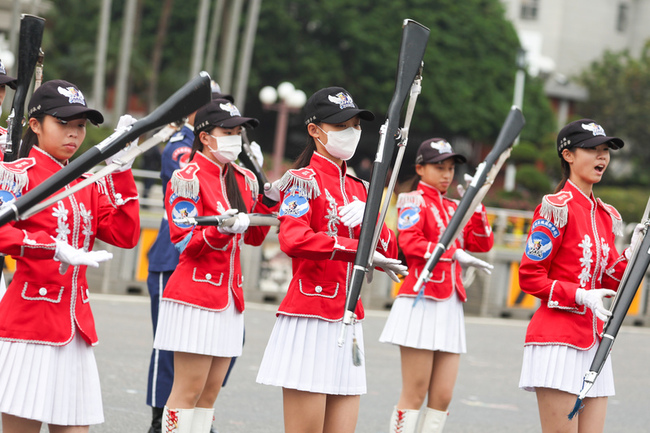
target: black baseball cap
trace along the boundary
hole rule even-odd
[[[570,123],[561,129],[557,137],[557,147],[558,155],[561,155],[564,149],[569,149],[574,147],[589,148],[595,147],[603,143],[607,143],[610,148],[615,149],[619,149],[624,146],[624,142],[620,138],[607,136],[603,128],[592,119],[581,119]]]
[[[465,163],[466,159],[464,156],[453,152],[453,150],[449,142],[442,138],[432,138],[422,142],[417,151],[415,163],[421,165],[431,163],[437,163],[445,160],[449,158],[454,158],[457,163]]]
[[[51,80],[42,84],[33,94],[28,105],[28,114],[29,118],[35,117],[41,114],[47,114],[62,119],[67,119],[85,114],[86,118],[96,125],[103,123],[104,119],[102,114],[98,111],[87,107],[83,93],[72,83],[62,80]]]
[[[242,117],[238,109],[228,99],[218,99],[212,101],[198,110],[195,117],[195,131],[200,132],[205,131],[214,127],[231,128],[241,125],[243,126],[248,125],[254,128],[259,125],[259,121],[254,118]]]
[[[13,77],[7,75],[4,65],[0,59],[0,85],[7,85],[13,89],[15,89],[15,87],[17,79]]]
[[[373,113],[367,110],[361,109],[355,104],[350,94],[343,87],[328,87],[320,90],[313,94],[308,100],[305,105],[304,111],[305,115],[305,125],[322,122],[331,124],[335,123],[344,122],[357,115],[363,120],[373,121],[375,117]]]

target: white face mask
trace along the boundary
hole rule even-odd
[[[242,139],[240,135],[236,135],[220,136],[218,137],[208,134],[216,140],[218,148],[214,149],[208,145],[208,148],[210,152],[217,160],[223,164],[229,163],[235,161],[242,150]]]
[[[360,139],[361,133],[360,129],[349,127],[341,131],[332,131],[326,132],[319,127],[328,137],[328,141],[326,145],[319,140],[324,146],[328,153],[334,157],[346,161],[350,159],[354,155]]]

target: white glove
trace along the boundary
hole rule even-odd
[[[645,226],[645,225],[640,223],[635,226],[629,247],[625,249],[624,253],[627,260],[631,260],[632,250],[634,246],[638,241],[642,235],[642,231],[644,230]]]
[[[77,249],[65,242],[57,239],[54,239],[56,243],[56,249],[54,257],[54,261],[61,261],[59,272],[64,275],[70,265],[84,265],[97,268],[101,262],[105,262],[113,258],[113,254],[104,250],[96,251],[86,251],[82,249]]]
[[[609,316],[611,316],[611,312],[603,306],[603,298],[614,296],[617,292],[607,289],[599,289],[587,290],[580,288],[576,290],[575,299],[577,305],[584,305],[591,309],[600,320],[606,321]]]
[[[259,166],[261,167],[263,166],[264,158],[261,148],[254,140],[250,144],[250,148],[252,153],[256,160]]]
[[[401,282],[397,274],[400,274],[405,276],[409,274],[406,266],[402,264],[400,260],[387,258],[382,254],[374,250],[373,259],[373,267],[381,267],[384,271],[392,280],[396,282]],[[369,277],[370,281],[373,277]]]
[[[476,267],[487,274],[491,274],[491,271],[494,267],[490,264],[471,255],[467,253],[461,249],[457,249],[454,253],[452,258],[460,263],[463,268],[470,266]]]
[[[345,226],[353,228],[361,224],[363,219],[365,208],[365,203],[355,198],[353,201],[346,205],[338,207],[338,212],[342,222]]]
[[[278,202],[280,201],[280,191],[278,187],[276,186],[279,184],[280,180],[279,179],[270,184],[268,188],[265,187],[264,195],[271,200]]]
[[[459,195],[461,198],[463,197],[466,190],[466,189],[460,182],[457,186],[457,191]],[[464,180],[467,185],[468,185],[472,182],[473,178],[474,177],[466,173],[464,175]]]
[[[230,226],[218,226],[217,228],[220,233],[225,234],[241,234],[245,232],[248,228],[250,223],[250,219],[247,214],[243,213],[238,213],[238,209],[230,209],[225,212],[221,215],[227,215],[233,217],[234,223]]]
[[[121,158],[131,149],[137,146],[138,142],[138,139],[135,139],[125,148],[110,157],[106,158],[105,163],[108,165],[112,163],[119,163],[123,165],[114,171],[117,172],[122,172],[131,169],[134,160],[133,159],[127,162],[122,163]],[[128,129],[128,127],[137,121],[135,118],[130,115],[126,114],[121,116],[115,129],[116,132],[122,132]]]

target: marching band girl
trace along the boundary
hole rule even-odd
[[[399,345],[401,358],[402,388],[399,400],[392,413],[389,432],[408,432],[439,433],[443,430],[457,375],[461,353],[466,353],[463,305],[467,298],[461,277],[461,266],[474,266],[489,273],[493,266],[470,255],[464,251],[483,252],[489,251],[493,245],[493,236],[484,205],[478,207],[456,241],[441,258],[428,282],[423,287],[423,299],[414,301],[417,294],[412,290],[428,258],[457,208],[457,202],[446,197],[446,193],[454,178],[455,164],[466,162],[466,158],[453,152],[451,145],[445,139],[433,138],[421,143],[416,156],[417,190],[399,195],[398,202],[398,240],[411,272],[401,286],[379,340]],[[420,408],[428,395],[427,406],[420,414]]]
[[[163,432],[194,433],[209,432],[213,419],[213,406],[219,392],[232,357],[241,356],[244,322],[243,277],[240,264],[240,250],[242,242],[252,245],[261,245],[270,227],[250,227],[247,212],[269,213],[273,210],[262,204],[258,192],[258,183],[253,173],[233,163],[241,151],[241,130],[245,124],[255,128],[259,123],[257,119],[242,117],[236,107],[228,100],[218,98],[197,111],[195,118],[195,136],[189,162],[185,167],[175,171],[167,187],[165,206],[169,222],[171,239],[181,253],[178,266],[169,279],[163,294],[154,346],[156,349],[174,351],[174,376],[172,388],[163,413]],[[194,226],[177,221],[181,216],[218,215],[235,216],[236,223],[230,227],[208,227]]]
[[[305,106],[305,123],[309,136],[307,146],[295,164],[295,168],[284,175],[278,185],[281,195],[279,242],[282,250],[292,258],[293,278],[278,311],[278,317],[267,346],[257,378],[259,383],[283,387],[284,424],[286,432],[316,432],[339,433],[354,432],[358,415],[360,396],[367,391],[363,353],[363,334],[360,322],[354,323],[342,349],[337,343],[345,307],[346,295],[354,261],[367,193],[367,188],[361,180],[346,174],[346,162],[354,155],[361,133],[361,120],[371,120],[375,117],[370,111],[359,109],[345,88],[329,87],[318,91],[310,97]],[[405,269],[396,258],[395,234],[383,226],[373,265],[380,266],[396,280],[395,272],[405,273]],[[360,301],[355,312],[359,320],[365,316]],[[353,360],[353,346],[357,349]]]
[[[543,432],[602,432],[606,413],[607,397],[614,394],[614,382],[610,357],[584,401],[584,408],[572,421],[568,416],[581,389],[584,372],[588,370],[599,345],[604,321],[610,314],[603,306],[602,298],[614,295],[627,263],[626,256],[617,254],[614,237],[622,232],[621,215],[611,206],[594,197],[592,189],[601,179],[610,162],[610,149],[620,149],[624,143],[618,138],[606,136],[602,127],[590,119],[581,119],[565,126],[557,136],[557,150],[561,161],[563,178],[554,194],[546,195],[536,210],[519,271],[520,286],[523,291],[541,299],[541,305],[533,316],[527,329],[519,388],[536,392],[541,423]]]
[[[95,266],[113,256],[105,251],[91,251],[96,238],[122,248],[133,248],[139,240],[139,206],[136,186],[129,166],[106,177],[101,183],[86,187],[49,208],[25,220],[7,224],[0,228],[0,252],[14,256],[17,263],[16,271],[0,304],[0,408],[4,433],[38,433],[42,422],[48,423],[51,432],[88,432],[89,425],[103,422],[100,382],[92,348],[98,341],[89,301],[89,290],[85,275],[87,266]],[[44,83],[34,93],[29,104],[29,127],[24,136],[20,153],[23,158],[11,163],[0,163],[0,196],[4,202],[20,196],[63,168],[85,139],[87,121],[98,124],[103,122],[103,116],[97,111],[87,107],[82,92],[74,85],[61,79]],[[132,118],[124,116],[127,124]]]

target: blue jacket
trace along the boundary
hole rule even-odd
[[[167,192],[167,185],[174,171],[187,165],[194,137],[193,127],[191,129],[186,123],[178,132],[173,135],[165,147],[162,154],[162,159],[161,178],[163,191]],[[148,253],[149,266],[148,268],[149,272],[157,272],[174,271],[179,261],[179,253],[174,247],[170,239],[169,226],[168,221],[165,217],[161,222],[159,232],[155,241]]]

